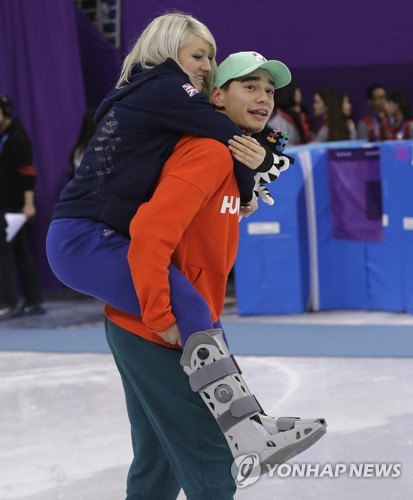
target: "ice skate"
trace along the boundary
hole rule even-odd
[[[249,390],[242,377],[241,372],[234,358],[229,352],[220,329],[194,333],[186,343],[181,360],[181,364],[188,376],[192,390],[198,392],[216,419],[226,438],[234,458],[253,453],[258,455],[261,467],[261,473],[266,473],[268,464],[273,467],[292,458],[310,447],[325,434],[327,425],[325,419],[302,419],[295,417],[286,417],[274,418],[265,414],[255,397]]]

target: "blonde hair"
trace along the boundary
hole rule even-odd
[[[178,51],[183,47],[188,44],[193,36],[200,37],[211,45],[211,71],[206,76],[204,80],[204,92],[209,95],[212,87],[216,66],[215,55],[216,57],[216,43],[214,38],[209,29],[201,22],[192,16],[179,12],[175,12],[165,14],[154,19],[143,31],[124,61],[119,79],[116,85],[117,89],[130,81],[131,72],[134,65],[138,62],[143,69],[149,69],[166,61],[167,57],[173,59],[181,68],[185,72],[178,60]]]

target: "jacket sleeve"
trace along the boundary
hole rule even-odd
[[[221,142],[227,146],[230,138],[243,133],[239,128],[235,126],[225,114],[217,112],[202,93],[197,92],[191,85],[188,89],[186,79],[173,76],[163,76],[151,85],[146,96],[146,103],[152,114],[151,120],[156,120],[164,129],[177,131],[215,139]]]
[[[161,123],[163,129],[176,131],[200,136],[215,139],[228,146],[228,140],[235,135],[241,135],[245,133],[235,126],[225,114],[216,111],[203,94],[185,87],[185,80],[174,77],[163,77],[155,82],[148,93],[145,105],[148,110],[149,120]],[[242,201],[247,202],[251,200],[255,183],[254,178],[255,172],[233,158],[234,170]]]
[[[141,206],[130,224],[130,233],[131,241],[128,254],[128,262],[141,307],[143,321],[149,330],[156,332],[164,331],[176,321],[171,309],[168,267],[175,249],[196,213],[204,207],[217,188],[232,171],[232,162],[230,153],[226,148],[215,141],[197,138],[191,140],[190,155],[187,148],[179,148],[172,154],[164,168],[164,172],[151,200]]]
[[[36,170],[33,164],[32,152],[32,148],[30,140],[26,133],[22,130],[19,130],[10,137],[10,147],[14,166],[20,178],[20,181],[24,191],[33,191],[35,186],[36,178]]]

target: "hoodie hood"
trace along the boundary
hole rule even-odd
[[[150,69],[144,69],[138,64],[135,65],[132,70],[131,81],[119,88],[116,88],[109,92],[97,109],[95,116],[95,123],[98,124],[103,117],[108,113],[114,103],[121,101],[124,97],[137,89],[144,83],[152,79],[156,79],[165,74],[175,74],[179,71],[184,77],[186,75],[175,61],[169,58],[165,62]]]

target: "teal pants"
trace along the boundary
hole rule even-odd
[[[141,338],[125,330],[106,320],[105,325],[107,341],[112,352],[123,383],[128,414],[131,426],[132,443],[134,456],[127,479],[127,500],[176,500],[181,487],[189,500],[232,500],[236,489],[235,483],[230,471],[233,459],[225,439],[216,421],[198,394],[191,390],[188,379],[180,364],[181,350],[167,348]]]

